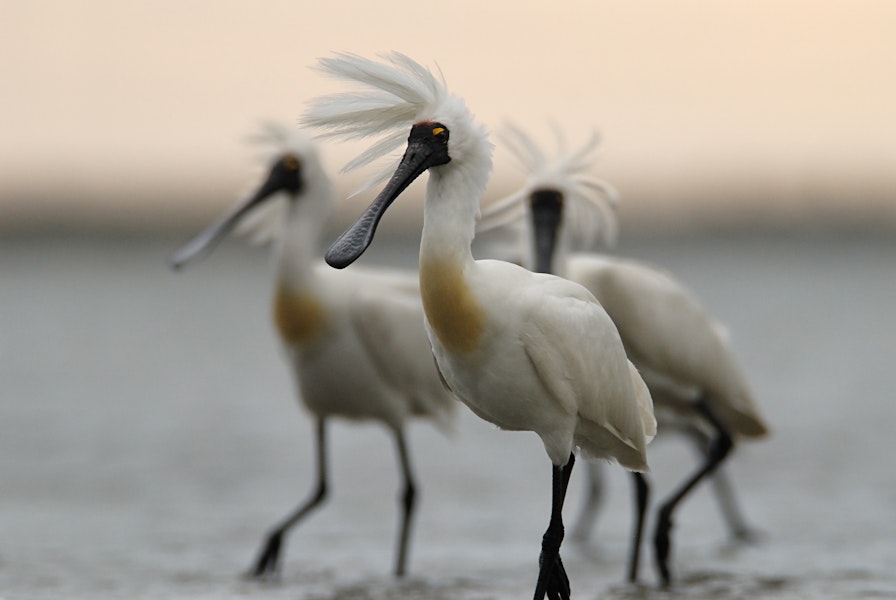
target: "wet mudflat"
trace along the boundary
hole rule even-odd
[[[282,579],[264,585],[240,578],[255,556],[263,531],[306,496],[314,466],[310,419],[296,406],[291,382],[268,323],[269,267],[265,252],[231,242],[184,274],[172,274],[163,262],[181,238],[38,237],[0,240],[0,598],[178,598],[507,600],[531,596],[539,544],[549,511],[550,467],[535,435],[496,431],[461,407],[456,434],[448,439],[426,424],[413,424],[410,437],[421,495],[407,581],[391,579],[399,487],[391,438],[378,426],[336,423],[332,428],[331,501],[288,539]],[[747,518],[764,533],[761,543],[744,547],[730,546],[711,496],[702,488],[679,514],[674,555],[678,584],[670,591],[657,590],[647,550],[639,588],[622,584],[630,518],[628,477],[612,468],[606,506],[589,547],[565,543],[563,553],[576,598],[896,598],[896,368],[896,236],[778,234],[629,240],[618,251],[666,266],[691,286],[727,325],[774,434],[768,441],[741,445],[729,466]],[[667,436],[650,449],[655,495],[660,498],[693,464],[687,444]],[[417,254],[412,242],[379,240],[369,261],[413,265]],[[566,510],[568,524],[577,516],[583,489],[574,472]]]

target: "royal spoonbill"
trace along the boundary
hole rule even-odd
[[[612,245],[617,231],[615,211],[619,199],[614,187],[588,174],[598,137],[593,136],[578,150],[567,152],[562,136],[557,132],[557,152],[552,157],[519,127],[507,126],[501,139],[529,176],[524,188],[484,209],[479,231],[502,226],[515,226],[522,240],[522,264],[533,265],[541,272],[553,272],[580,283],[595,295],[616,325],[629,356],[644,377],[653,399],[660,432],[677,431],[687,434],[705,455],[699,468],[659,507],[654,542],[657,567],[664,585],[669,583],[670,533],[674,509],[703,477],[712,474],[723,512],[735,536],[748,536],[750,530],[740,515],[728,483],[718,468],[728,455],[735,438],[759,438],[767,429],[721,325],[706,312],[694,295],[668,273],[642,262],[585,252],[570,252],[575,247],[589,247],[599,240]],[[631,582],[637,579],[638,549],[649,487],[640,473],[634,473],[638,503],[628,573]],[[583,515],[593,514],[594,497],[587,501]],[[599,470],[586,488],[594,496]]]
[[[345,53],[319,60],[319,71],[357,86],[353,92],[323,96],[313,101],[302,121],[340,139],[382,135],[382,139],[348,165],[353,167],[368,163],[407,142],[404,154],[382,191],[356,223],[337,238],[324,257],[336,268],[345,268],[365,251],[385,210],[416,177],[429,170],[419,261],[420,286],[429,337],[444,384],[478,416],[506,430],[533,431],[540,436],[552,465],[552,511],[543,539],[534,599],[570,597],[569,581],[559,554],[563,535],[562,508],[577,446],[587,458],[613,459],[629,470],[647,471],[646,444],[656,431],[649,391],[625,355],[619,335],[603,308],[585,288],[555,276],[534,273],[507,262],[472,259],[471,247],[480,201],[490,174],[492,146],[484,128],[476,122],[461,98],[448,93],[444,81],[405,55],[391,52],[380,62]]]
[[[309,497],[267,532],[262,549],[249,574],[258,578],[275,574],[279,569],[282,541],[287,532],[327,498],[328,490],[326,424],[331,417],[382,422],[394,435],[403,482],[394,573],[399,577],[406,573],[411,522],[415,506],[416,486],[405,435],[405,422],[412,416],[428,417],[442,428],[450,426],[456,400],[442,387],[423,325],[423,312],[416,273],[387,270],[334,271],[319,260],[319,243],[333,208],[333,191],[314,144],[300,132],[281,126],[271,126],[266,137],[276,148],[267,178],[253,195],[176,252],[170,262],[178,269],[204,252],[241,222],[250,224],[250,232],[269,236],[274,225],[275,282],[273,297],[273,320],[303,404],[316,420],[316,482]]]

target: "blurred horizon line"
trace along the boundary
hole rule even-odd
[[[735,185],[715,182],[701,191],[686,185],[676,186],[660,196],[644,189],[626,195],[623,187],[619,218],[622,235],[678,235],[720,232],[745,231],[794,232],[818,230],[852,232],[896,231],[896,202],[885,189],[871,186],[858,192],[853,185],[846,191],[833,186],[823,191],[809,190],[783,195],[768,187]],[[181,235],[207,227],[240,199],[233,186],[223,194],[212,189],[185,190],[182,186],[171,185],[137,191],[111,189],[65,196],[53,193],[19,190],[3,194],[7,197],[0,205],[0,236],[37,235],[44,233],[91,233],[163,235]],[[395,234],[418,234],[422,224],[422,187],[413,186],[383,220],[381,230]],[[337,207],[327,231],[337,233],[354,221],[373,196],[369,193],[346,200],[354,187],[338,186]],[[483,202],[483,206],[519,189],[505,181],[493,184]],[[115,200],[123,197],[129,200],[116,205]]]

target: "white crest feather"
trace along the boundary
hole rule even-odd
[[[552,127],[556,140],[556,153],[550,158],[535,141],[519,127],[508,123],[498,136],[529,177],[522,189],[507,197],[483,207],[481,219],[477,227],[477,233],[507,226],[529,216],[528,200],[531,193],[539,189],[556,189],[564,195],[564,227],[576,245],[589,248],[599,241],[608,246],[615,244],[618,231],[616,212],[619,205],[619,194],[612,185],[586,172],[593,165],[593,155],[600,137],[594,132],[581,147],[571,152],[567,152],[565,138],[556,126]]]
[[[373,180],[366,183],[356,194],[385,180],[393,173],[401,157],[395,151],[402,147],[406,140],[411,126],[422,121],[440,121],[449,128],[478,127],[461,99],[448,93],[444,79],[403,54],[392,52],[380,56],[381,63],[350,53],[337,53],[333,56],[319,59],[316,69],[327,76],[355,85],[356,89],[349,92],[329,94],[313,99],[301,120],[303,125],[320,129],[322,137],[348,139],[377,138],[371,146],[344,166],[342,171],[346,172],[365,166],[391,154],[393,159],[378,171]],[[456,139],[461,140],[468,136],[459,135]],[[462,141],[455,142],[456,151]]]
[[[361,139],[371,137],[382,137],[375,144],[344,166],[343,173],[369,164],[399,148],[406,139],[408,127],[437,110],[447,97],[445,83],[436,79],[432,72],[400,53],[394,52],[383,56],[384,62],[378,62],[350,53],[338,53],[334,56],[320,59],[316,69],[333,78],[357,84],[362,88],[358,91],[326,95],[312,100],[301,123],[323,130],[322,136],[349,139]]]

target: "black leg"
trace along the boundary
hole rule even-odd
[[[402,512],[399,533],[398,551],[396,561],[395,574],[398,578],[404,576],[406,567],[408,542],[409,541],[411,520],[414,512],[416,495],[416,488],[413,476],[403,431],[398,429],[396,436],[397,448],[404,481],[404,489],[401,497],[402,505]]]
[[[733,446],[732,439],[712,413],[702,398],[697,404],[697,408],[701,413],[717,431],[717,435],[710,445],[703,465],[691,476],[662,504],[658,511],[658,517],[654,539],[655,555],[657,565],[663,586],[669,586],[671,579],[668,561],[671,548],[670,533],[673,526],[672,514],[679,503],[704,477],[712,473],[717,466],[725,459]]]
[[[553,465],[552,480],[552,507],[549,525],[543,537],[541,554],[539,561],[539,572],[534,599],[541,600],[547,595],[550,600],[568,600],[570,596],[570,589],[568,577],[559,555],[559,551],[564,535],[564,528],[562,520],[562,509],[569,480],[575,460],[574,454],[570,454],[570,458],[563,467]]]
[[[633,533],[630,550],[628,573],[628,581],[634,583],[637,581],[639,566],[644,520],[649,497],[649,485],[647,479],[642,473],[636,472],[632,472],[635,494],[635,509]]]
[[[327,493],[327,468],[325,422],[324,418],[319,418],[317,422],[317,485],[310,497],[279,523],[268,533],[264,544],[254,566],[249,573],[250,577],[261,578],[268,577],[276,574],[279,568],[279,559],[283,538],[286,533],[326,499]]]
[[[728,474],[725,469],[720,466],[709,476],[715,498],[730,535],[732,539],[738,542],[751,542],[758,536],[753,528],[749,525],[738,504],[736,495]],[[695,449],[701,457],[705,456],[709,451],[712,438],[700,428],[694,427],[685,431],[685,435],[691,440]]]

